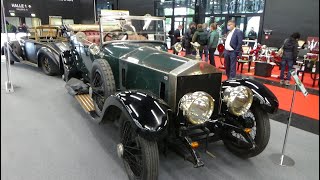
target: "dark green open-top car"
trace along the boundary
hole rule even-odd
[[[158,176],[159,152],[164,152],[168,149],[173,150],[192,162],[196,168],[204,165],[198,153],[199,149],[206,149],[209,142],[222,140],[228,149],[233,153],[244,158],[249,158],[257,155],[263,151],[268,143],[270,135],[270,126],[268,114],[276,112],[278,108],[278,101],[271,91],[262,84],[250,79],[242,79],[222,81],[222,73],[214,67],[204,62],[177,56],[166,52],[164,18],[145,16],[111,16],[107,17],[100,17],[100,25],[80,25],[64,26],[64,31],[70,39],[71,50],[64,53],[64,78],[67,82],[66,87],[93,119],[101,123],[114,122],[120,126],[120,141],[117,147],[118,155],[123,159],[124,165],[130,179],[155,180]]]

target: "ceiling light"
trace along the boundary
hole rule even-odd
[[[15,13],[11,12],[13,13],[10,13],[11,16],[15,16]]]
[[[33,17],[37,16],[33,13],[31,13],[31,16]]]

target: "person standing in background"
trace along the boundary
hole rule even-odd
[[[256,40],[257,38],[257,33],[255,32],[253,27],[251,27],[251,29],[248,34],[248,39],[251,40]],[[249,47],[253,48],[255,43],[251,42],[249,42]]]
[[[215,52],[218,44],[219,38],[219,32],[217,30],[217,25],[216,23],[212,23],[210,26],[210,32],[208,45],[209,53],[209,60],[211,65],[216,66],[215,64],[214,55]]]
[[[196,23],[192,22],[191,24],[190,22],[189,29],[186,30],[185,35],[183,39],[183,46],[186,50],[186,56],[191,54],[191,48],[192,48],[191,46],[192,38],[196,30]]]
[[[10,33],[16,33],[17,32],[17,28],[13,25],[11,24],[7,21],[6,20],[7,32]]]
[[[181,25],[179,25],[177,29],[174,31],[173,35],[175,40],[174,41],[175,43],[174,44],[178,42],[181,42],[182,36],[182,32],[183,26]],[[178,55],[178,52],[175,51],[175,48],[173,48],[174,54]]]
[[[197,29],[192,38],[192,42],[198,42],[200,44],[199,51],[201,59],[202,59],[203,51],[204,50],[204,46],[206,46],[208,42],[208,37],[207,32],[205,32],[204,28],[203,30],[202,24],[198,24],[197,27]]]
[[[207,45],[204,45],[203,48],[204,53],[205,57],[205,62],[208,62],[208,57],[209,51],[208,53],[209,50]],[[204,31],[207,35],[207,36],[209,40],[210,33],[210,29],[209,29],[207,24],[205,22],[203,25],[203,29]]]
[[[243,36],[243,32],[237,28],[234,20],[229,20],[227,24],[227,28],[229,31],[225,42],[225,46],[224,57],[225,61],[224,63],[226,70],[226,74],[229,80],[230,79],[234,79],[236,76],[236,68],[237,56],[241,54],[242,50]]]
[[[168,36],[170,40],[170,49],[172,49],[172,48],[175,43],[174,41],[175,41],[174,37],[173,32],[171,29],[168,33]]]
[[[284,84],[287,86],[291,85],[290,84],[291,75],[290,71],[292,68],[297,58],[298,52],[298,41],[300,38],[300,33],[296,32],[291,35],[290,38],[289,38],[284,41],[283,48],[283,53],[281,62],[280,83],[281,85]],[[288,68],[288,71],[287,76],[285,82],[284,79],[284,72],[287,64]]]
[[[22,23],[18,28],[18,32],[20,32],[27,33],[28,32],[28,28],[25,23]]]

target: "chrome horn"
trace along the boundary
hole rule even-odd
[[[182,51],[182,44],[179,42],[178,42],[174,44],[173,47],[174,50],[179,53],[180,52]]]

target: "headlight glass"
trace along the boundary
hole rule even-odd
[[[253,95],[252,91],[248,87],[242,86],[239,86],[235,87],[230,87],[225,90],[223,94],[224,96],[223,100],[227,105],[229,112],[237,116],[240,116],[246,113],[250,108],[252,104],[253,99]]]
[[[201,124],[207,121],[211,116],[213,112],[214,108],[214,100],[208,93],[200,91],[197,91],[197,92],[185,94],[181,99],[179,108],[183,111],[183,113],[191,124]]]

